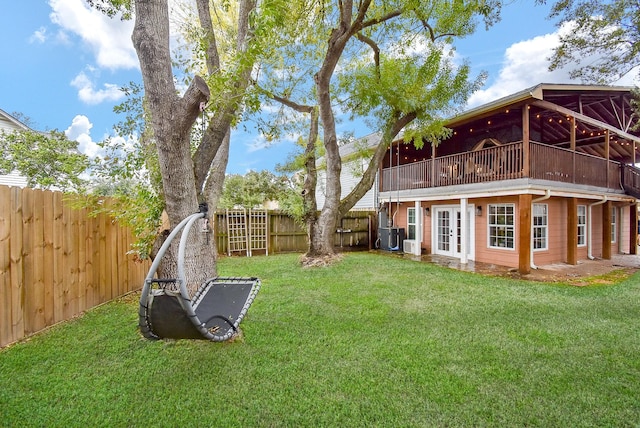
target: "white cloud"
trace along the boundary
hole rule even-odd
[[[513,44],[505,51],[503,63],[498,76],[492,85],[473,94],[469,101],[471,107],[483,104],[517,92],[540,83],[570,83],[569,69],[563,69],[549,72],[549,58],[559,40],[557,32],[540,36]]]
[[[131,41],[131,36],[133,28],[133,21],[123,21],[116,17],[112,19],[98,11],[90,8],[84,0],[49,0],[49,4],[52,9],[50,16],[51,21],[59,26],[66,32],[70,32],[80,37],[92,50],[99,66],[115,70],[123,68],[129,69],[138,67],[138,60]]]
[[[249,142],[244,145],[247,147],[247,153],[252,153],[261,150],[265,149],[272,144],[265,138],[263,134],[260,134]]]
[[[124,94],[118,85],[107,83],[103,84],[103,89],[96,89],[94,83],[85,72],[82,72],[69,83],[74,87],[78,89],[78,98],[86,104],[93,105],[101,103],[105,101],[117,101],[123,98]]]
[[[38,30],[34,31],[34,33],[30,36],[29,41],[31,43],[43,43],[47,40],[47,36],[46,31],[48,30],[44,27],[40,27]]]
[[[503,62],[497,77],[490,86],[473,94],[469,99],[468,107],[475,107],[518,92],[541,83],[583,83],[569,77],[572,68],[570,65],[554,71],[549,71],[550,59],[554,49],[559,44],[559,35],[564,31],[570,31],[571,25],[565,25],[556,32],[539,36],[513,44],[505,50]],[[629,74],[614,84],[619,85],[630,85],[637,84],[635,72]]]
[[[102,153],[102,149],[92,139],[90,135],[90,131],[93,125],[89,120],[87,116],[81,115],[76,115],[73,119],[71,124],[65,131],[66,137],[73,141],[78,142],[78,148],[80,152],[92,158],[94,158]]]

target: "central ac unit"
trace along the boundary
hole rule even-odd
[[[403,252],[409,254],[415,254],[415,250],[417,244],[415,240],[404,240],[403,243]]]

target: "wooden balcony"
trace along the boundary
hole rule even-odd
[[[390,168],[383,168],[380,187],[382,192],[404,190],[420,189],[524,178],[555,181],[569,184],[593,186],[608,191],[619,192],[623,190],[630,195],[640,195],[640,169],[598,157],[534,142],[528,143],[529,155],[525,156],[525,146],[521,141],[501,146],[435,158]]]

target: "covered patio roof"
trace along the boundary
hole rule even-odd
[[[477,132],[479,138],[482,134],[489,135],[502,129],[513,127],[522,127],[522,110],[526,105],[529,110],[530,132],[532,140],[559,147],[570,148],[571,142],[571,128],[575,125],[575,150],[584,153],[628,164],[640,161],[640,131],[633,129],[639,121],[631,106],[632,95],[630,87],[578,85],[540,84],[526,90],[470,110],[448,121],[447,126],[461,133]],[[608,148],[606,141],[607,133],[609,137]]]

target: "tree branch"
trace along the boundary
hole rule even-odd
[[[207,42],[206,56],[208,72],[212,74],[220,70],[220,61],[218,52],[216,39],[211,18],[211,14],[209,6],[209,0],[196,0],[200,24],[205,32],[205,38]]]
[[[356,38],[362,42],[370,46],[374,53],[374,60],[376,69],[377,77],[380,78],[380,50],[377,44],[371,39],[363,35],[361,32],[356,33]]]

